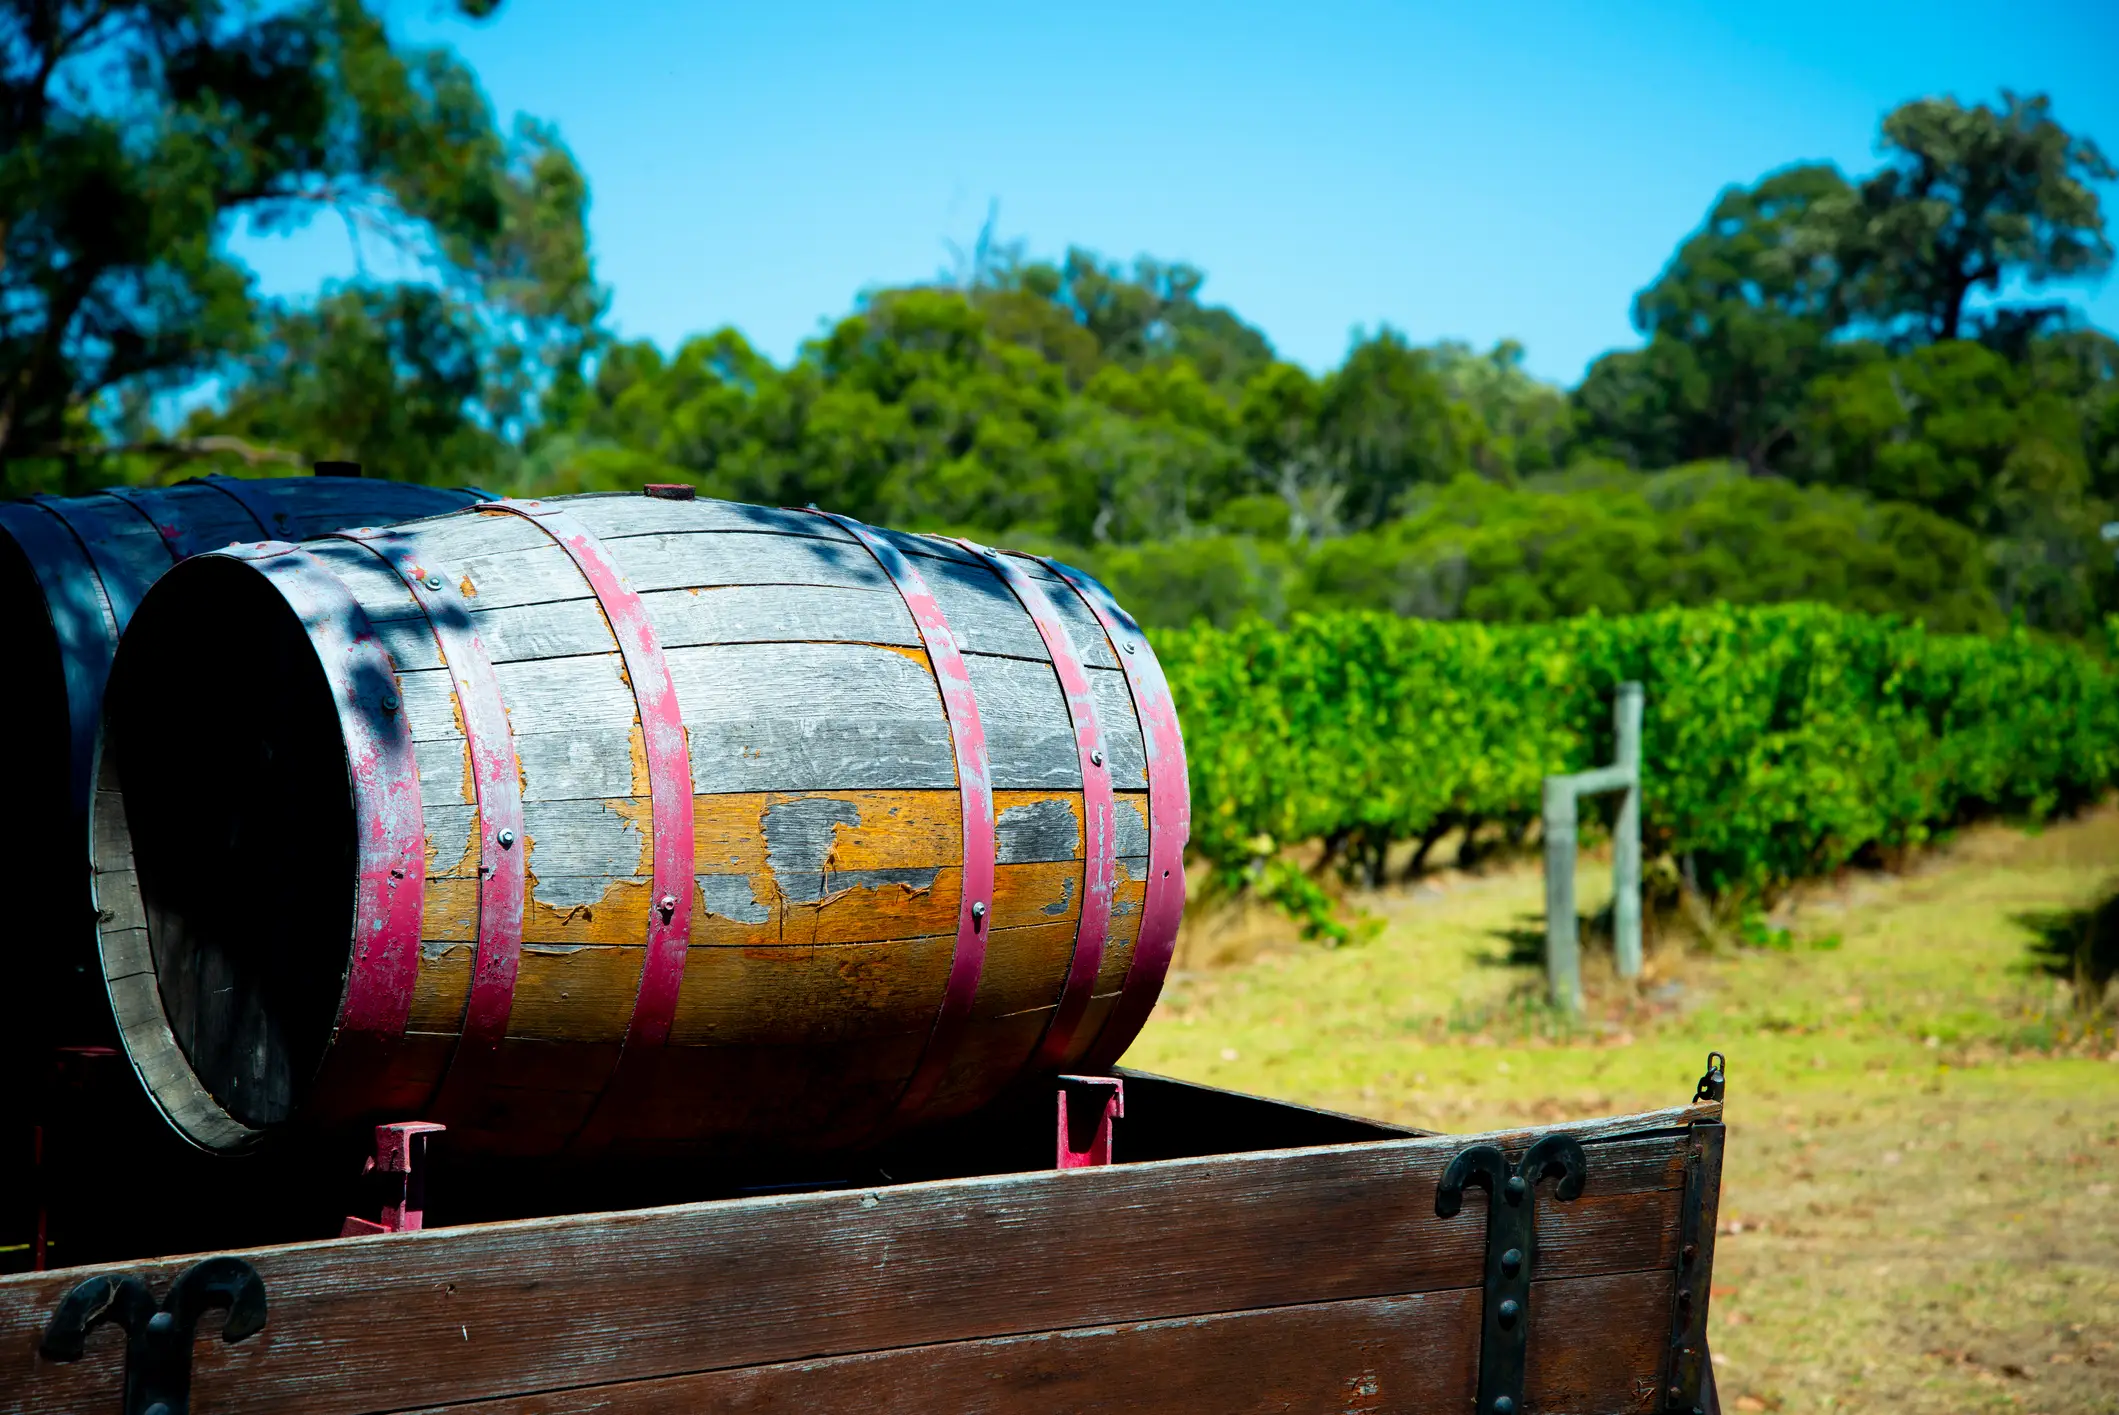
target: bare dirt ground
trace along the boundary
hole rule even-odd
[[[1593,957],[1588,1018],[1571,1025],[1542,1006],[1535,952],[1542,893],[1534,863],[1437,878],[1360,897],[1384,928],[1373,941],[1334,950],[1295,941],[1276,919],[1213,913],[1189,925],[1175,979],[1129,1065],[1457,1132],[1675,1104],[1687,1099],[1710,1047],[1728,1053],[1730,1142],[1712,1311],[1712,1339],[1724,1407],[1740,1411],[2119,1412],[2119,1048],[2111,1010],[2085,1012],[2039,947],[2057,915],[2092,905],[2119,885],[2119,810],[2107,809],[2033,833],[1993,826],[1969,831],[1896,874],[1849,874],[1781,907],[1770,947],[1660,945],[1639,989],[1622,988]],[[1600,862],[1583,859],[1584,906],[1596,906]]]

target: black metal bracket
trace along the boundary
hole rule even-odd
[[[1530,1320],[1530,1285],[1536,1258],[1536,1185],[1546,1176],[1558,1179],[1552,1194],[1557,1201],[1571,1201],[1582,1193],[1587,1177],[1586,1155],[1575,1137],[1557,1134],[1542,1137],[1531,1145],[1519,1165],[1511,1166],[1500,1148],[1484,1144],[1465,1149],[1451,1161],[1438,1187],[1434,1209],[1440,1218],[1454,1217],[1460,1211],[1467,1186],[1483,1187],[1488,1192],[1486,1272],[1476,1415],[1515,1415],[1522,1409]]]
[[[198,1320],[209,1310],[227,1309],[222,1338],[231,1345],[261,1331],[267,1320],[265,1285],[250,1263],[225,1255],[201,1261],[179,1274],[158,1306],[146,1281],[138,1275],[98,1276],[79,1283],[61,1301],[47,1325],[39,1350],[45,1358],[59,1363],[80,1360],[88,1333],[111,1321],[128,1333],[122,1415],[188,1415],[193,1341]]]
[[[1685,1181],[1662,1410],[1668,1415],[1715,1415],[1720,1409],[1706,1336],[1725,1133],[1720,1122],[1703,1121],[1692,1124],[1685,1154]],[[1724,1056],[1713,1051],[1695,1093],[1694,1101],[1723,1101],[1726,1090]]]
[[[1710,1101],[1717,1102],[1723,1101],[1726,1089],[1725,1068],[1726,1062],[1722,1053],[1715,1051],[1709,1053],[1706,1070],[1697,1083],[1693,1103]]]

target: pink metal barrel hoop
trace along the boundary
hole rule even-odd
[[[1086,1069],[1108,1069],[1122,1056],[1150,1015],[1167,973],[1183,911],[1185,888],[1183,853],[1189,833],[1189,789],[1182,740],[1168,683],[1139,625],[1097,581],[1049,557],[1042,562],[1070,586],[1103,625],[1128,684],[1143,733],[1149,789],[1149,861],[1139,934],[1121,994],[1082,1063]]]
[[[1087,671],[1048,593],[1012,557],[964,539],[957,541],[991,567],[1031,617],[1047,649],[1066,702],[1076,742],[1082,782],[1085,869],[1083,897],[1075,947],[1059,1003],[1032,1058],[1031,1070],[1041,1072],[1059,1069],[1070,1055],[1091,1002],[1107,946],[1116,874],[1115,807],[1111,777]]]
[[[846,530],[871,554],[902,597],[919,632],[939,690],[951,739],[959,790],[963,864],[955,947],[944,994],[923,1053],[895,1106],[896,1117],[914,1117],[932,1096],[967,1032],[985,962],[994,886],[997,848],[994,805],[984,730],[968,669],[948,620],[919,571],[897,546],[869,526],[845,516],[817,510],[817,514]]]

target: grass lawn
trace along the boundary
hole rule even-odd
[[[1530,949],[1543,901],[1536,865],[1513,864],[1362,897],[1386,927],[1374,941],[1335,950],[1290,941],[1255,916],[1200,919],[1189,927],[1166,999],[1126,1061],[1140,1068],[1440,1129],[1464,1131],[1673,1105],[1688,1100],[1709,1048],[1728,1054],[1730,1138],[1712,1313],[1712,1341],[1725,1408],[1743,1411],[2119,1412],[2119,1048],[2110,1017],[2085,1025],[2063,983],[2039,969],[2032,915],[2088,906],[2119,884],[2119,810],[2105,809],[2031,834],[1993,826],[1967,832],[1899,875],[1857,874],[1807,893],[1777,914],[1787,948],[1734,949],[1711,957],[1673,944],[1654,950],[1639,992],[1619,988],[1596,956],[1584,965],[1592,996],[1584,1024],[1563,1026],[1537,1002],[1542,974]],[[1583,860],[1583,906],[1596,907],[1599,861]]]

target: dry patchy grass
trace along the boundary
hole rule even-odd
[[[2086,1024],[2065,983],[2036,967],[2028,915],[2089,905],[2119,878],[2119,811],[2107,809],[2036,833],[1982,827],[1893,875],[1854,875],[1808,891],[1778,912],[1788,950],[1655,951],[1642,988],[1622,988],[1593,957],[1588,1019],[1566,1025],[1537,1002],[1538,872],[1520,864],[1367,896],[1387,927],[1374,942],[1336,951],[1298,944],[1257,915],[1201,919],[1190,929],[1165,1003],[1127,1060],[1147,1069],[1455,1131],[1670,1105],[1686,1099],[1710,1046],[1730,1055],[1730,1134],[1712,1334],[1725,1408],[1742,1411],[2111,1412],[2119,1408],[2119,1049],[2109,1014]],[[1584,904],[1595,906],[1595,865],[1584,861]]]

